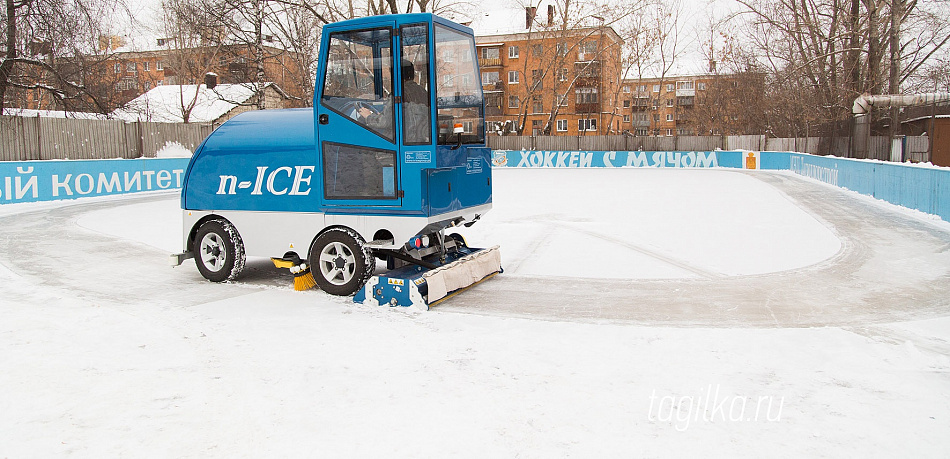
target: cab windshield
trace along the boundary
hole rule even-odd
[[[480,144],[484,142],[483,96],[477,66],[475,46],[473,37],[441,25],[435,24],[435,43],[436,85],[438,128],[438,145],[457,144],[459,137],[453,133],[455,124],[461,124],[463,130],[461,141],[465,144]]]

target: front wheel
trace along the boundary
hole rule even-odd
[[[199,228],[196,234],[194,250],[196,266],[203,277],[213,282],[222,282],[234,279],[243,269],[246,258],[242,239],[237,231],[229,221],[222,219],[215,219],[203,223]]]
[[[365,283],[373,273],[375,262],[372,252],[357,233],[344,228],[332,228],[317,237],[311,247],[309,260],[314,278],[320,288],[326,292],[334,295],[347,296],[356,293]]]

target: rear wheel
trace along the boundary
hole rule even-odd
[[[234,279],[243,269],[245,262],[245,255],[243,242],[238,232],[231,223],[223,219],[215,219],[203,223],[199,228],[196,234],[194,249],[196,266],[203,277],[213,282],[222,282]]]
[[[355,294],[372,274],[375,267],[375,260],[370,249],[366,246],[364,241],[356,232],[343,228],[332,228],[317,237],[310,249],[310,260],[311,270],[317,283],[321,289],[330,294],[343,296]]]

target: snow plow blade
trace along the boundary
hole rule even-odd
[[[453,259],[449,257],[445,263],[431,270],[417,265],[410,265],[371,277],[360,291],[354,297],[354,302],[372,305],[411,306],[424,310],[493,276],[502,271],[499,245],[485,249],[474,249],[466,248],[466,254],[461,254]]]

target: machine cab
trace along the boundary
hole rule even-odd
[[[470,29],[429,14],[412,14],[361,18],[327,25],[324,29],[314,100],[316,150],[323,184],[323,210],[328,213],[372,213],[429,216],[490,204],[491,198],[489,151],[485,146],[484,105],[473,34]]]

